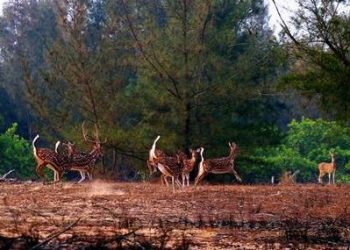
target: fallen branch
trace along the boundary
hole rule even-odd
[[[8,179],[7,176],[11,174],[11,173],[15,171],[16,170],[11,170],[6,173],[1,177],[0,176],[0,181],[16,181],[16,179]]]
[[[68,226],[61,230],[55,233],[54,234],[43,241],[31,248],[31,250],[36,249],[37,249],[41,246],[47,243],[53,239],[57,237],[63,233],[67,231],[76,225],[81,219],[82,218],[78,218],[77,220],[70,224]]]

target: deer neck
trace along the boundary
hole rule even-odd
[[[335,169],[336,166],[335,157],[332,157],[332,159],[331,163]]]
[[[192,164],[195,163],[196,159],[197,158],[193,157],[190,159],[190,163]]]
[[[92,149],[89,153],[90,156],[93,157],[97,154],[97,149],[93,148],[95,149]]]
[[[236,154],[235,155],[235,150],[231,150],[229,156],[226,158],[233,159],[234,159]]]

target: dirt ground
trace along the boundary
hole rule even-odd
[[[345,185],[329,186],[314,185],[268,186],[223,185],[190,187],[179,190],[173,193],[171,189],[157,184],[141,183],[114,183],[99,181],[79,184],[71,183],[61,183],[53,185],[43,185],[39,183],[0,183],[0,249],[27,249],[34,246],[38,249],[190,249],[342,249],[349,249],[350,243],[350,186]]]

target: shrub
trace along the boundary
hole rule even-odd
[[[23,179],[27,179],[35,177],[34,165],[34,161],[30,144],[23,138],[16,134],[17,124],[13,123],[11,127],[4,133],[0,135],[0,175],[12,169],[14,169],[17,177]]]
[[[289,128],[282,144],[276,147],[266,147],[258,148],[248,159],[250,163],[250,167],[245,170],[245,174],[251,182],[266,182],[270,180],[271,176],[281,176],[284,171],[293,171],[300,170],[297,181],[308,182],[317,180],[318,170],[318,163],[323,162],[330,162],[330,150],[335,151],[337,155],[336,164],[337,162],[337,176],[339,181],[345,181],[350,180],[350,132],[348,128],[336,122],[330,122],[320,119],[314,120],[305,118],[298,122],[294,120],[289,124]]]

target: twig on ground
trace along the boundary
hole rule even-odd
[[[77,220],[70,224],[68,226],[61,230],[55,233],[54,234],[43,241],[31,248],[31,250],[36,249],[37,249],[41,246],[47,243],[53,239],[57,237],[63,233],[67,231],[76,225],[81,219],[82,218],[78,218]]]
[[[1,177],[0,176],[0,181],[6,180],[6,177],[10,174],[16,170],[11,170],[6,173]]]

